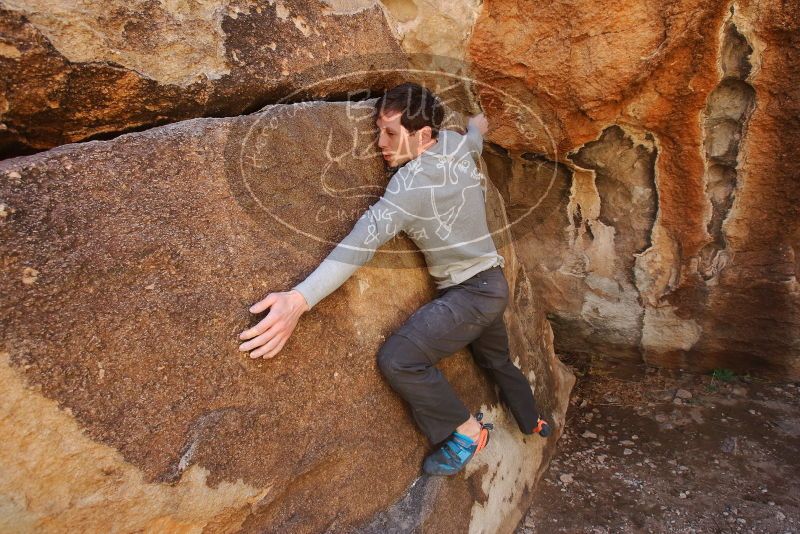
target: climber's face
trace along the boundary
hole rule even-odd
[[[430,146],[431,136],[431,129],[427,126],[413,133],[408,131],[401,123],[401,112],[394,112],[390,111],[385,114],[381,112],[376,120],[376,125],[379,131],[378,146],[382,153],[384,160],[389,167],[398,167],[415,158],[424,150]]]

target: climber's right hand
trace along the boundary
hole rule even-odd
[[[249,311],[255,314],[260,313],[269,308],[269,313],[257,324],[239,334],[239,339],[250,340],[238,346],[240,351],[250,351],[250,358],[272,358],[280,351],[293,332],[301,315],[311,309],[301,293],[294,289],[286,292],[276,292],[268,294],[265,298],[250,307]]]
[[[473,116],[468,119],[468,127],[474,128],[478,130],[483,137],[488,132],[488,121],[483,113],[480,113],[474,116]]]

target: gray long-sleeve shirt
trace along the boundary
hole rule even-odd
[[[300,292],[312,308],[341,285],[360,267],[372,258],[377,248],[402,230],[424,254],[428,270],[438,289],[457,284],[484,270],[497,265],[504,266],[504,258],[498,253],[488,228],[485,205],[485,177],[476,166],[484,142],[478,129],[469,127],[465,136],[451,130],[440,130],[437,143],[399,168],[391,178],[382,197],[365,211],[351,231],[307,278],[293,288]]]

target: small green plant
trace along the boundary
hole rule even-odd
[[[733,381],[736,377],[735,373],[729,369],[721,368],[723,369],[714,369],[711,375],[713,379],[719,380],[725,382],[729,382]]]

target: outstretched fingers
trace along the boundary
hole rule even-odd
[[[277,299],[277,293],[270,293],[263,299],[250,307],[249,311],[254,314],[260,313],[262,312],[274,304]]]
[[[245,330],[239,334],[239,339],[244,340],[239,346],[239,352],[249,352],[250,358],[270,358],[278,354],[291,335],[299,316],[308,308],[304,298],[302,306],[296,295],[290,292],[276,292],[268,294],[265,298],[248,308],[251,313],[259,313],[269,309],[268,313],[254,326]]]
[[[277,335],[278,331],[279,331],[278,324],[274,324],[263,333],[238,346],[240,351],[248,351],[262,346],[268,342]]]
[[[239,338],[244,340],[253,338],[262,334],[272,327],[278,320],[278,316],[271,311],[270,313],[254,326],[240,333]]]
[[[277,354],[283,347],[288,337],[281,334],[278,334],[262,347],[250,353],[250,358],[255,358],[262,357],[266,359],[271,358]]]

